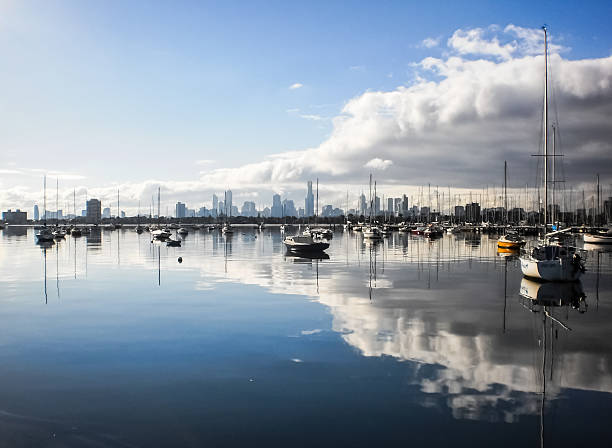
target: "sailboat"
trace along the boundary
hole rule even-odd
[[[499,249],[516,250],[520,249],[525,243],[524,239],[520,237],[518,233],[514,231],[508,229],[505,234],[500,237],[497,244]],[[508,215],[507,192],[507,163],[508,162],[504,161],[504,218],[503,220],[505,225],[508,226]]]
[[[231,235],[235,232],[234,231],[231,225],[231,206],[230,204],[229,210],[228,221],[223,225],[222,229],[222,233],[226,235]],[[227,210],[228,210],[227,203],[227,192],[225,192],[225,198],[224,196],[225,202],[224,202],[226,209]]]
[[[372,239],[373,240],[377,240],[382,238],[382,233],[379,227],[373,224],[372,219],[372,215],[374,207],[374,202],[376,202],[372,200],[371,192],[372,176],[370,173],[370,204],[369,217],[369,221],[368,225],[364,226],[362,231],[364,238]],[[375,189],[375,197],[376,195],[376,187]]]
[[[571,246],[567,246],[557,242],[553,242],[551,238],[571,230],[569,229],[547,233],[548,183],[547,169],[548,165],[547,141],[548,137],[548,91],[547,52],[547,29],[543,26],[544,36],[545,54],[544,58],[545,64],[545,91],[544,116],[544,236],[541,242],[520,257],[522,274],[528,277],[546,281],[577,281],[585,270],[583,261],[577,249]]]
[[[44,211],[43,209],[44,224],[42,228],[35,234],[36,240],[37,238],[37,243],[43,244],[48,243],[54,244],[54,236],[51,230],[47,226],[47,222],[46,217],[47,219],[46,200],[46,176],[44,176]]]

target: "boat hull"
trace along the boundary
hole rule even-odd
[[[612,244],[612,236],[602,235],[601,235],[584,234],[584,241],[585,243],[596,244]]]
[[[329,247],[329,243],[325,242],[315,242],[308,244],[292,243],[294,242],[285,241],[284,243],[288,251],[295,252],[321,252],[325,250]]]
[[[582,274],[582,269],[570,262],[564,262],[558,259],[550,260],[537,260],[530,258],[520,258],[521,269],[524,276],[536,279],[548,281],[567,282],[577,281]]]

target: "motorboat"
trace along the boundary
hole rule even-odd
[[[526,242],[518,233],[514,232],[508,232],[499,238],[497,244],[499,248],[514,249],[518,249],[523,246],[524,246]]]
[[[368,225],[363,228],[363,236],[364,238],[373,239],[381,239],[382,237],[382,233],[380,228],[376,226]]]
[[[310,227],[307,226],[305,230],[302,233],[303,236],[313,236],[313,232],[311,231]]]
[[[178,234],[183,235],[187,235],[189,232],[187,228],[183,227],[182,227],[177,230],[177,232]]]
[[[333,232],[329,229],[327,229],[319,227],[311,230],[312,235],[317,237],[329,239],[333,237]]]
[[[382,236],[386,237],[392,235],[393,231],[392,230],[389,226],[385,225],[385,227],[384,225],[381,231],[382,235]]]
[[[78,237],[82,236],[82,230],[80,228],[76,227],[71,230],[71,235],[74,237]]]
[[[156,229],[151,231],[151,235],[154,240],[165,240],[171,237],[171,232],[167,229]]]
[[[294,236],[287,236],[283,241],[288,250],[294,252],[318,252],[326,250],[329,246],[328,242],[316,240],[313,239],[312,235],[298,235]]]
[[[223,226],[222,231],[222,233],[225,234],[233,234],[234,232],[233,228],[232,228],[231,224],[227,223]]]
[[[584,234],[583,238],[585,243],[596,244],[612,244],[612,229],[606,231],[602,231],[595,233],[590,233]]]

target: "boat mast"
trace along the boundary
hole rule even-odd
[[[56,221],[56,227],[59,223],[59,212],[58,214],[59,208],[58,202],[59,194],[59,180],[60,179],[56,178]]]
[[[544,123],[544,234],[546,234],[547,228],[547,218],[548,196],[548,188],[547,165],[548,160],[547,149],[548,127],[548,92],[547,69],[547,30],[546,26],[543,26],[545,50],[545,84]]]
[[[370,172],[369,181],[369,203],[370,201],[369,208],[369,220],[370,226],[372,223],[372,175]]]
[[[120,208],[119,201],[119,188],[117,191],[117,221],[120,217],[120,213],[119,208]]]
[[[44,225],[46,228],[47,223],[47,219],[46,202],[46,174],[44,177],[44,217]]]
[[[507,161],[504,161],[504,224],[508,224],[508,213],[507,194]]]

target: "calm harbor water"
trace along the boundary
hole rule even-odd
[[[360,233],[336,232],[324,260],[286,255],[279,229],[239,229],[228,239],[216,231],[192,231],[177,249],[150,242],[149,234],[138,235],[131,229],[97,232],[78,238],[69,237],[46,249],[35,244],[33,228],[10,227],[0,232],[0,446],[354,446],[481,446],[610,446],[612,435],[612,299],[612,252],[589,248],[586,274],[578,285],[542,285],[522,279],[518,259],[497,254],[494,238],[483,235],[447,235],[435,241],[398,233],[376,245],[364,241]]]

